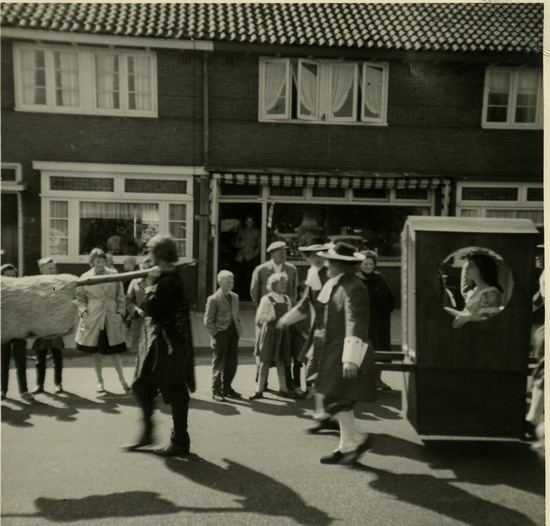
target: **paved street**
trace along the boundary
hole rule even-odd
[[[64,386],[69,393],[63,397],[44,394],[32,406],[12,399],[2,403],[2,524],[26,526],[59,523],[151,525],[286,524],[319,525],[339,524],[399,525],[544,525],[544,467],[526,443],[433,443],[427,448],[402,417],[400,392],[384,394],[377,404],[364,404],[360,408],[361,428],[373,434],[373,447],[356,467],[322,466],[318,459],[337,445],[337,435],[311,437],[304,432],[310,425],[310,402],[286,402],[274,395],[268,400],[255,402],[213,403],[209,393],[209,368],[204,357],[198,361],[198,390],[191,403],[190,422],[193,455],[185,459],[162,459],[150,453],[123,453],[118,447],[137,437],[139,413],[132,396],[123,395],[111,367],[105,369],[106,396],[96,398],[94,373],[84,357],[69,357],[66,362]],[[234,388],[243,393],[251,393],[254,367],[250,362],[240,366]],[[170,419],[165,406],[159,403],[157,418],[159,443],[168,439]],[[386,382],[401,390],[401,373],[384,373]],[[125,357],[127,376],[132,377],[131,356]],[[11,371],[11,393],[16,392],[15,371]],[[34,371],[29,360],[29,381],[34,386]],[[51,385],[51,367],[49,363],[47,385]]]

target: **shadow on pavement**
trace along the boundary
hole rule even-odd
[[[302,525],[321,526],[327,526],[335,520],[323,511],[307,505],[295,491],[283,484],[263,474],[238,463],[224,459],[228,467],[222,467],[207,461],[196,455],[192,454],[183,459],[171,458],[166,460],[167,467],[172,471],[183,476],[193,482],[215,490],[231,494],[238,497],[236,501],[241,507],[212,508],[204,507],[190,507],[185,509],[194,513],[235,512],[255,513],[268,516],[287,517]]]
[[[545,496],[545,479],[544,466],[540,461],[538,456],[527,443],[513,442],[499,442],[467,440],[435,440],[427,441],[423,445],[390,435],[372,433],[372,454],[405,458],[424,463],[434,470],[451,470],[455,475],[451,481],[491,486],[496,485],[505,485],[538,495]]]
[[[394,473],[356,463],[354,468],[370,475],[376,475],[375,479],[369,482],[369,486],[375,490],[390,496],[399,501],[425,509],[472,526],[485,526],[489,524],[523,526],[536,526],[535,522],[519,511],[484,500],[460,488],[454,486],[449,482],[461,482],[457,480],[450,481],[425,474],[406,474]]]
[[[151,515],[163,515],[177,513],[184,509],[160,497],[158,493],[143,491],[132,491],[102,495],[94,495],[78,499],[59,499],[39,498],[34,501],[38,511],[34,514],[3,514],[2,517],[24,517],[28,518],[32,517],[43,518],[55,522],[74,522],[83,520],[147,516]]]
[[[357,404],[357,417],[363,420],[398,420],[403,419],[402,408],[402,395],[401,391],[394,391],[388,392],[378,391],[377,401],[370,403],[361,403]]]
[[[239,415],[240,411],[233,405],[228,402],[220,402],[210,401],[202,399],[192,397],[190,401],[189,408],[191,409],[204,410],[216,413],[222,415],[226,416],[230,416]]]
[[[24,403],[14,400],[2,404],[2,422],[17,427],[30,427],[35,425],[29,421],[33,415],[52,417],[63,422],[73,422],[77,420],[77,416],[80,410],[99,410],[107,414],[120,414],[119,406],[136,406],[135,398],[131,395],[107,393],[94,400],[81,397],[73,393],[65,392],[63,396],[56,396],[49,394],[40,395],[31,403]]]

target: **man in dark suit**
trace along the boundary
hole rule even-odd
[[[277,272],[282,272],[287,274],[288,279],[287,294],[290,298],[293,304],[296,302],[298,293],[298,276],[296,266],[286,262],[287,254],[287,246],[285,242],[281,241],[275,241],[268,246],[267,250],[270,260],[256,267],[253,273],[251,283],[250,292],[253,302],[257,308],[262,297],[268,292],[266,287],[269,276]]]
[[[213,362],[212,396],[215,401],[225,401],[224,395],[230,398],[240,398],[241,395],[234,390],[231,385],[236,373],[238,362],[238,341],[242,331],[241,323],[239,317],[239,296],[232,291],[234,283],[234,275],[225,269],[218,273],[217,280],[220,288],[208,298],[204,318],[204,324],[212,338]]]
[[[355,427],[353,411],[356,401],[373,401],[376,395],[374,368],[374,354],[368,338],[369,302],[367,289],[356,275],[357,264],[362,261],[363,256],[347,243],[339,242],[335,247],[318,254],[327,261],[329,279],[323,286],[316,300],[322,307],[322,315],[316,315],[314,330],[314,348],[319,357],[319,364],[316,388],[324,397],[324,410],[337,420],[340,426],[340,441],[338,449],[331,454],[321,458],[322,464],[352,464],[368,448],[368,435],[361,437]]]
[[[177,245],[170,236],[156,235],[146,244],[150,250],[150,256],[154,265],[146,279],[144,311],[146,315],[146,340],[137,356],[136,377],[132,387],[141,408],[143,417],[143,428],[141,438],[134,444],[126,448],[130,451],[138,450],[153,443],[153,424],[154,398],[160,393],[164,401],[171,406],[173,425],[170,444],[155,452],[162,456],[188,455],[190,447],[190,439],[187,429],[188,419],[189,391],[195,392],[194,359],[189,306],[179,271],[174,264],[178,259]]]

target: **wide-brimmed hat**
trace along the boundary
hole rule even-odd
[[[281,249],[285,249],[287,248],[287,244],[283,241],[275,241],[270,244],[267,248],[266,252],[269,253],[276,250]]]
[[[45,257],[38,260],[38,265],[41,266],[50,263],[54,263],[54,261],[53,257],[49,256],[47,257]]]
[[[334,243],[328,242],[324,242],[323,238],[311,238],[312,243],[305,246],[298,247],[298,250],[303,253],[317,252],[321,251],[325,251],[333,247],[334,247]]]
[[[326,251],[317,252],[317,256],[318,255],[326,259],[332,260],[336,260],[348,262],[354,262],[358,263],[364,260],[365,256],[359,252],[357,250],[354,246],[344,242],[339,242],[331,248]]]

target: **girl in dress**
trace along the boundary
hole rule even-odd
[[[123,388],[127,392],[131,390],[124,378],[120,356],[126,349],[122,317],[125,312],[125,298],[121,282],[115,282],[96,285],[78,287],[75,295],[79,305],[80,320],[75,339],[78,349],[86,353],[92,354],[94,366],[97,378],[97,393],[105,393],[102,374],[102,355],[112,355],[114,367]],[[109,274],[116,274],[117,272],[106,267],[107,259],[105,252],[97,247],[90,252],[90,270],[82,274],[81,278],[86,278],[98,275]]]
[[[252,400],[263,398],[263,394],[270,366],[276,365],[279,383],[279,394],[286,397],[291,396],[286,386],[285,366],[290,363],[290,336],[288,328],[276,328],[276,322],[291,308],[291,300],[285,293],[287,289],[288,279],[285,273],[274,273],[268,278],[266,286],[269,292],[261,298],[256,315],[256,324],[260,327],[254,353],[259,364],[259,371],[257,389],[255,393],[248,398]]]
[[[459,311],[450,307],[445,307],[446,311],[455,316],[452,326],[456,329],[463,327],[466,323],[486,320],[503,310],[502,301],[502,288],[498,281],[498,268],[494,258],[482,252],[472,252],[466,256],[466,263],[463,269],[463,282],[462,291],[466,305],[463,310]]]

